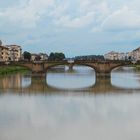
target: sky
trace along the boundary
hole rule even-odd
[[[9,44],[16,44],[22,46],[23,51],[29,51],[33,53],[37,53],[44,52],[42,53],[59,52],[64,52],[67,57],[72,57],[78,55],[95,55],[104,54],[110,51],[127,52],[131,51],[136,48],[140,46],[140,9],[139,11],[140,4],[140,0],[74,0],[4,0],[0,0],[0,38],[4,45]]]

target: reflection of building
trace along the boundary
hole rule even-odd
[[[4,77],[0,80],[0,84],[1,88],[5,89],[14,88],[18,88],[22,87],[22,75],[20,74],[15,74],[17,75],[13,75]]]

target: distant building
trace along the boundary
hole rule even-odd
[[[127,52],[126,55],[126,60],[134,60],[133,52]]]
[[[9,59],[9,51],[8,47],[2,46],[0,46],[0,61],[3,62],[10,60]]]
[[[126,53],[118,53],[118,60],[126,60]]]
[[[17,61],[21,60],[22,56],[22,51],[21,46],[15,45],[6,45],[7,48],[8,46],[9,52],[9,57],[10,61]]]
[[[135,61],[136,61],[140,60],[140,47],[138,47],[138,48],[132,51],[132,56]]]
[[[39,60],[44,61],[48,60],[48,55],[45,53],[40,53],[39,55],[41,59]]]
[[[32,54],[31,55],[31,61],[44,61],[48,60],[48,55],[44,53],[34,54],[36,53]]]
[[[0,46],[0,61],[4,61],[2,62],[9,61],[19,61],[21,59],[22,55],[22,50],[20,46],[14,45],[7,45],[3,46]]]
[[[112,51],[104,55],[104,58],[107,60],[118,60],[118,52]]]
[[[113,51],[110,52],[104,55],[104,58],[107,60],[125,60],[126,58],[126,53],[121,53]]]
[[[38,56],[38,54],[34,54],[36,53],[32,54],[31,55],[31,61],[36,61],[36,60]]]

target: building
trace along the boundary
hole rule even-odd
[[[126,59],[124,60],[134,60],[133,53],[134,52],[127,52],[126,55]]]
[[[9,52],[9,57],[10,61],[17,61],[21,60],[22,56],[22,51],[21,46],[15,45],[6,45],[7,48],[8,46]]]
[[[118,53],[118,60],[126,60],[126,53]]]
[[[39,57],[38,54],[34,54],[36,53],[32,54],[31,55],[31,61],[37,61],[35,60]]]
[[[110,52],[104,55],[104,58],[107,60],[125,60],[126,58],[126,53],[121,53],[113,51]]]
[[[39,53],[39,55],[41,59],[39,60],[44,61],[48,60],[48,55],[45,53]]]
[[[134,58],[132,59],[136,61],[140,60],[140,47],[138,47],[138,48],[132,51],[132,56],[130,57]]]
[[[44,53],[40,53],[38,54],[31,54],[31,61],[44,61],[48,60],[48,55]]]
[[[14,45],[6,45],[4,46],[0,46],[0,60],[1,62],[12,61],[19,61],[21,59],[22,55],[22,50],[20,46]]]
[[[9,51],[8,47],[2,46],[0,46],[0,62],[4,62],[9,60]]]
[[[112,51],[104,55],[104,58],[107,60],[118,60],[118,52]]]

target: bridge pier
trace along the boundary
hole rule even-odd
[[[31,83],[35,85],[35,84],[38,85],[36,84],[40,84],[44,83],[42,84],[46,83],[46,73],[32,73],[31,82]]]
[[[96,76],[96,82],[95,80],[94,90],[97,91],[104,91],[102,92],[107,91],[110,89],[111,89],[112,85],[111,84],[111,79],[110,75],[100,75]]]
[[[45,77],[40,76],[42,77],[38,76],[34,76],[36,77],[31,77],[31,84],[29,90],[33,91],[35,93],[39,91],[40,93],[40,91],[45,93],[46,81],[46,77],[44,76]]]
[[[46,73],[44,72],[32,72],[31,83],[34,83],[34,85],[37,84],[35,85],[42,84],[46,83]]]
[[[37,78],[46,78],[46,72],[32,72],[32,77]]]
[[[73,70],[73,64],[71,62],[68,66],[70,71]]]
[[[96,73],[96,78],[99,79],[104,78],[102,79],[107,78],[111,78],[111,72],[99,72],[101,73],[97,72]]]

